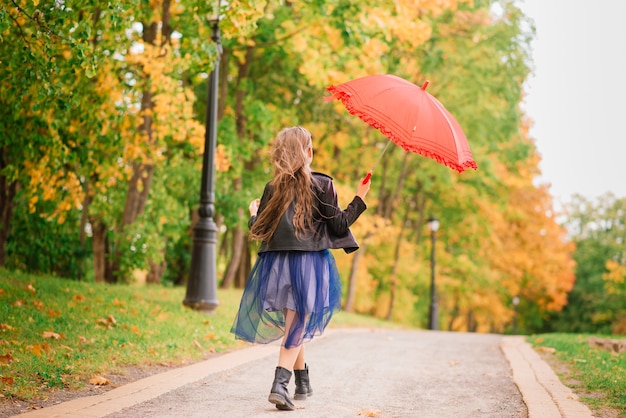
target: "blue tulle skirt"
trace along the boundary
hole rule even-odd
[[[285,309],[296,311],[295,318],[288,332],[284,345],[288,348],[296,347],[311,339],[316,335],[321,335],[328,324],[334,312],[340,310],[341,296],[341,284],[334,257],[328,249],[317,252],[293,251],[281,251],[260,253],[253,268],[243,293],[238,313],[231,330],[238,339],[256,343],[268,343],[282,338],[285,334]]]

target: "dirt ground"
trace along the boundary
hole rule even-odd
[[[172,368],[167,366],[153,364],[143,368],[139,367],[126,367],[123,372],[114,374],[105,374],[104,377],[111,382],[107,385],[92,385],[88,383],[82,388],[74,390],[70,389],[52,390],[45,393],[45,398],[28,401],[8,398],[0,394],[0,418],[4,418],[9,417],[33,410],[54,405],[77,398],[101,394],[113,389],[155,374],[161,373]]]

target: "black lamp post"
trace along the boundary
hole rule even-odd
[[[436,241],[436,233],[439,228],[439,222],[435,217],[430,217],[427,222],[431,233],[431,279],[430,298],[429,321],[429,330],[438,330],[438,314],[437,297],[435,281],[436,261],[435,253]]]
[[[514,296],[512,299],[513,309],[514,307],[513,326],[513,334],[517,334],[517,329],[518,311],[518,307],[520,300],[519,296]]]
[[[197,310],[211,312],[215,310],[219,304],[216,293],[216,259],[217,227],[213,218],[215,210],[214,203],[215,198],[214,189],[214,175],[215,171],[214,162],[217,133],[218,88],[219,74],[219,64],[222,51],[219,26],[219,8],[220,4],[218,0],[214,18],[211,19],[213,26],[212,38],[217,48],[217,57],[214,68],[210,74],[208,84],[208,95],[206,117],[205,148],[203,158],[201,191],[199,209],[198,208],[199,219],[193,229],[193,245],[189,279],[187,285],[186,296],[182,304]]]

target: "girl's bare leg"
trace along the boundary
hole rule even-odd
[[[297,370],[303,370],[305,367],[305,353],[304,344],[300,345],[300,350],[294,364],[294,369]]]
[[[291,371],[298,366],[300,366],[300,360],[302,363],[300,368],[304,368],[304,346],[302,343],[300,346],[291,348],[286,348],[285,345],[288,333],[290,329],[296,314],[294,310],[285,309],[285,335],[282,342],[279,355],[278,366]]]

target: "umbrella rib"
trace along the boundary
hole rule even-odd
[[[460,147],[460,142],[458,137],[456,134],[454,127],[447,114],[446,113],[445,108],[439,101],[433,97],[433,99],[435,99],[435,103],[442,111],[441,113],[444,118],[446,121],[454,139],[454,143],[457,151],[457,155],[461,156],[462,154],[463,156],[463,151]]]

